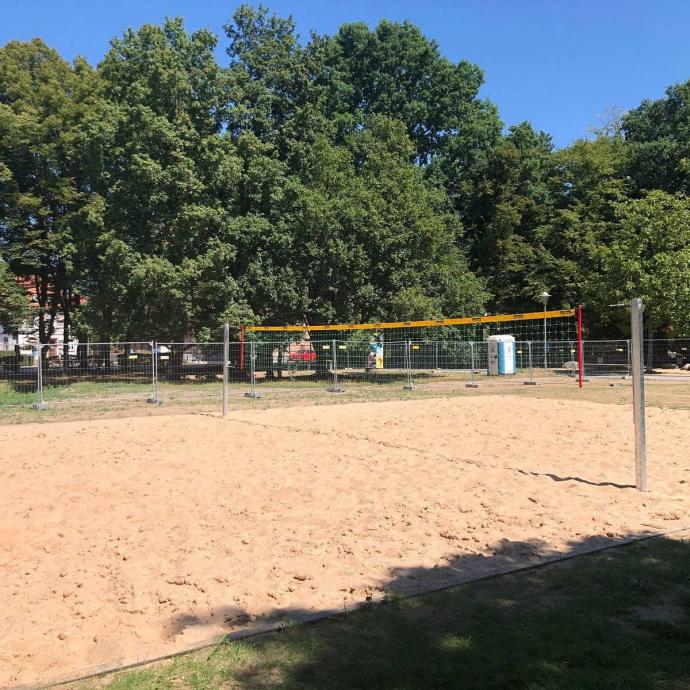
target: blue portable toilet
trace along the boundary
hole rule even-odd
[[[515,338],[510,335],[496,335],[488,337],[487,341],[488,351],[488,375],[514,375],[516,372],[516,361]]]

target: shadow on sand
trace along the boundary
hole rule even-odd
[[[220,607],[214,611],[214,623],[222,618],[231,630],[246,625],[255,633],[278,627],[278,631],[255,639],[257,654],[253,661],[227,671],[237,683],[231,687],[278,688],[601,688],[690,687],[690,578],[690,542],[666,538],[644,539],[648,534],[631,534],[617,540],[594,536],[572,541],[564,552],[554,552],[541,540],[513,541],[503,540],[494,545],[491,556],[458,553],[438,568],[391,568],[390,575],[359,610],[318,611],[279,607],[255,619],[237,606]],[[191,626],[208,624],[212,621],[181,612],[169,622],[173,635]],[[222,665],[225,655],[232,660],[235,632],[206,655]],[[330,617],[320,625],[293,625]],[[640,540],[627,548],[609,548]],[[420,597],[408,597],[431,590],[436,592]],[[569,562],[547,567],[556,560]]]

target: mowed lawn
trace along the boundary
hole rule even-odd
[[[410,599],[397,599],[310,625],[294,626],[252,640],[223,643],[213,648],[154,666],[70,686],[82,690],[107,687],[111,690],[161,690],[165,688],[234,688],[387,688],[394,689],[465,688],[585,689],[604,688],[690,688],[690,540],[658,538],[545,567],[481,581]]]

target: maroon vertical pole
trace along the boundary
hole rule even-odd
[[[583,357],[583,349],[582,326],[582,306],[580,303],[577,310],[577,326],[578,348],[578,357],[579,387],[583,388],[583,370],[584,366]]]

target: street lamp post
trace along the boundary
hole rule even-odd
[[[547,321],[546,314],[548,301],[551,296],[546,290],[539,295],[544,307],[544,368],[546,373],[548,368],[547,353]]]

